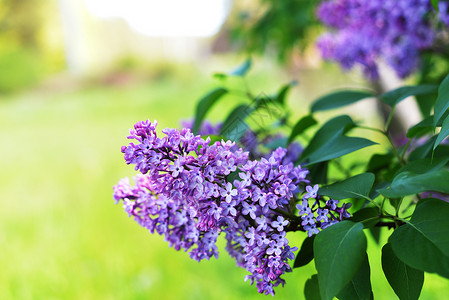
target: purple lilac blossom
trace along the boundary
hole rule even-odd
[[[329,0],[324,2],[318,7],[317,14],[318,18],[326,25],[333,28],[332,32],[325,33],[318,40],[318,46],[324,59],[336,61],[346,70],[350,69],[356,64],[361,66],[366,76],[371,79],[377,79],[379,75],[377,62],[381,59],[394,69],[397,75],[402,78],[407,77],[418,67],[420,59],[419,55],[420,51],[430,48],[433,44],[436,37],[436,27],[430,16],[436,15],[429,0]],[[441,0],[439,4],[440,12],[438,16],[444,24],[449,25],[448,3]]]
[[[222,141],[211,144],[209,137],[205,140],[199,136],[195,136],[186,127],[180,131],[168,128],[161,131],[166,135],[158,137],[156,130],[157,124],[147,120],[136,123],[127,138],[137,141],[121,148],[126,164],[133,164],[142,174],[136,176],[134,186],[125,178],[114,187],[114,198],[116,203],[122,200],[125,211],[141,225],[152,233],[156,232],[164,237],[171,247],[188,252],[191,258],[198,261],[218,256],[217,239],[220,233],[224,234],[228,243],[226,249],[236,260],[238,266],[245,268],[250,274],[245,278],[256,285],[259,292],[274,295],[273,288],[286,282],[280,276],[292,270],[288,262],[295,258],[296,247],[291,247],[286,236],[287,231],[307,231],[309,236],[318,233],[320,228],[324,228],[350,216],[347,210],[348,204],[338,207],[336,200],[322,201],[317,195],[318,185],[311,186],[306,178],[308,171],[288,161],[288,149],[278,148],[268,157],[257,160],[248,160],[248,153],[236,148],[234,142]],[[293,209],[299,194],[304,194],[302,204],[298,205],[299,217]],[[230,176],[233,171],[236,176]]]

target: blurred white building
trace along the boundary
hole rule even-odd
[[[99,68],[104,68],[123,57],[134,56],[151,61],[160,59],[179,60],[197,60],[210,51],[210,38],[218,32],[226,19],[232,4],[231,0],[112,0],[59,0],[60,13],[63,27],[67,65],[72,74],[81,75]]]

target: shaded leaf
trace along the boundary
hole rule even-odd
[[[343,289],[337,296],[338,299],[343,300],[368,300],[373,299],[373,297],[370,279],[370,267],[368,257],[365,252],[365,257],[362,263],[357,272],[351,280]]]
[[[389,185],[390,187],[391,182],[387,181],[380,181],[382,182],[375,183],[369,196],[371,200],[372,198],[373,200],[379,196],[381,194],[377,191],[379,190],[387,188]]]
[[[312,277],[307,280],[305,284],[304,291],[305,299],[308,300],[321,300],[319,286],[317,275],[318,274],[314,274]]]
[[[415,85],[413,86],[404,86],[391,91],[389,91],[381,95],[381,100],[385,103],[392,107],[393,107],[409,96],[418,95],[422,95],[435,93],[438,89],[438,85]]]
[[[345,106],[359,101],[367,98],[374,97],[373,93],[366,91],[355,91],[345,90],[331,93],[321,97],[314,101],[311,107],[311,112],[323,111],[337,108]]]
[[[380,237],[382,228],[380,227],[370,227],[369,230],[369,232],[377,244],[379,245],[380,241]]]
[[[395,255],[406,264],[411,267],[425,272],[436,273],[449,279],[449,204],[439,199],[426,199],[416,207],[411,219],[408,223],[396,229],[390,237],[390,242]]]
[[[363,232],[363,225],[360,223],[355,223],[348,221],[342,221],[323,230],[316,237],[314,243],[315,266],[318,272],[318,276],[321,298],[324,300],[330,300],[340,292],[351,280],[354,277],[366,256],[365,252],[367,243],[366,238]]]
[[[367,170],[367,172],[376,172],[385,167],[390,165],[395,156],[391,153],[387,153],[385,154],[376,154],[371,157],[368,163]]]
[[[420,122],[409,129],[407,133],[407,137],[410,138],[418,136],[418,137],[427,134],[433,133],[434,130],[433,123],[434,116],[429,116]],[[448,115],[449,117],[449,111],[446,111],[438,122],[436,126],[442,126],[443,121]]]
[[[275,101],[283,106],[285,105],[285,100],[290,88],[297,85],[297,81],[291,81],[291,82],[287,84],[282,87],[274,98]]]
[[[424,157],[428,157],[432,150],[434,144],[438,136],[434,136],[429,139],[422,145],[418,147],[412,152],[410,154],[408,157],[409,162],[410,161],[426,158]]]
[[[253,111],[253,107],[246,105],[239,105],[228,115],[223,124],[221,128],[220,135],[224,136],[232,141],[239,141],[240,139],[245,133],[249,128],[245,121],[246,117],[250,115]]]
[[[288,139],[288,144],[290,144],[295,138],[297,136],[303,133],[305,130],[314,125],[318,123],[317,122],[313,117],[312,115],[308,115],[306,116],[301,118],[294,126]]]
[[[441,116],[445,113],[449,106],[449,75],[447,75],[440,85],[438,91],[438,95],[434,108],[434,117],[433,124],[434,128],[435,128],[438,122],[443,117]]]
[[[300,267],[306,265],[311,261],[312,261],[314,256],[313,249],[313,243],[316,235],[312,235],[314,236],[308,237],[303,241],[301,248],[298,253],[295,260],[293,267],[294,268]]]
[[[379,220],[379,209],[374,207],[366,207],[361,209],[354,213],[352,217],[349,220],[353,222],[359,222],[363,224],[365,228],[369,228],[375,226]]]
[[[217,88],[211,91],[200,100],[199,101],[196,107],[196,110],[194,124],[192,130],[196,135],[207,113],[214,104],[224,95],[228,92],[228,90],[223,88]]]
[[[440,133],[439,133],[434,145],[433,148],[434,150],[448,135],[449,137],[449,116],[445,118],[442,124],[441,130]]]
[[[308,178],[310,178],[311,182],[318,184],[327,184],[327,180],[329,165],[329,161],[319,163],[315,164],[308,168],[309,170]]]
[[[363,148],[376,144],[376,143],[363,138],[343,136],[349,129],[354,127],[355,125],[351,118],[345,114],[341,116],[338,116],[330,120],[321,127],[316,133],[308,145],[304,150],[301,155],[299,162],[307,162],[307,164],[312,164],[328,160],[342,156]]]
[[[407,171],[417,174],[422,174],[434,171],[436,171],[444,167],[449,161],[449,157],[441,157],[437,158],[426,158],[412,161],[399,169],[397,171],[394,176]]]
[[[391,184],[388,188],[379,190],[380,193],[385,196],[391,198],[397,198],[409,195],[420,193],[426,191],[435,191],[445,193],[449,193],[449,186],[448,182],[449,176],[449,170],[438,170],[422,174],[418,174],[406,171],[401,173],[396,176]]]
[[[382,249],[382,268],[389,283],[400,300],[418,300],[424,281],[424,272],[413,268],[407,265],[398,258],[395,254],[390,243],[387,243]]]
[[[320,188],[318,192],[320,195],[327,196],[337,200],[341,200],[349,198],[364,198],[368,197],[374,182],[375,178],[374,174],[370,173],[363,173],[349,178],[343,181],[326,186]]]

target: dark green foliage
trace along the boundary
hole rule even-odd
[[[361,100],[375,96],[373,93],[364,91],[354,91],[347,90],[343,91],[339,91],[325,95],[314,101],[311,107],[311,112],[314,113],[314,112],[328,110],[346,106],[353,103],[357,102]]]
[[[347,221],[343,221],[328,228],[319,233],[315,239],[314,244],[315,263],[318,273],[318,278],[320,289],[320,295],[323,300],[329,300],[341,292],[345,287],[355,276],[366,257],[366,238],[363,232],[363,225],[360,223],[355,223]]]
[[[300,249],[296,257],[293,267],[296,268],[306,265],[311,261],[313,260],[314,254],[313,249],[313,245],[315,237],[315,235],[308,237],[304,240]]]
[[[327,122],[319,129],[303,152],[300,158],[300,162],[311,165],[320,162],[337,158],[363,148],[376,144],[376,143],[364,138],[350,137],[345,136],[345,134],[349,129],[354,127],[356,125],[349,116],[343,115],[344,116],[339,116]]]
[[[390,238],[390,242],[395,255],[404,263],[413,268],[427,272],[436,273],[449,279],[449,204],[439,199],[427,199],[417,206],[410,221],[406,224],[396,229]]]
[[[320,188],[319,193],[321,195],[330,197],[337,200],[341,200],[349,198],[368,198],[370,192],[374,182],[375,176],[371,173],[363,173],[347,179],[343,181],[326,186]]]
[[[343,289],[337,296],[338,299],[343,300],[368,300],[373,299],[373,294],[371,289],[370,272],[370,267],[367,255],[365,253],[365,257],[362,263],[357,272],[351,280]]]
[[[402,172],[396,176],[393,181],[389,187],[378,191],[385,196],[391,198],[397,198],[409,195],[420,193],[426,191],[435,191],[445,193],[449,193],[449,184],[448,186],[449,170],[438,170],[436,171],[431,171],[423,174],[419,174],[413,173],[408,171]]]
[[[211,91],[207,94],[200,100],[199,101],[196,107],[195,120],[194,118],[193,133],[197,133],[207,113],[215,103],[219,100],[227,93],[228,93],[227,89],[223,88],[218,88]]]
[[[396,106],[396,105],[409,96],[422,95],[434,94],[438,89],[438,85],[416,85],[412,86],[404,86],[394,90],[384,93],[381,97],[382,101],[392,107]]]
[[[304,289],[305,300],[321,300],[318,278],[316,274],[310,278],[306,281]]]
[[[390,243],[384,245],[382,252],[382,267],[388,281],[398,297],[402,300],[418,300],[424,281],[424,272],[410,267],[400,260],[395,254]]]
[[[300,135],[306,130],[310,127],[316,124],[317,124],[317,122],[313,117],[312,115],[308,115],[298,120],[291,131],[291,133],[288,140],[288,143],[292,142],[298,135]]]

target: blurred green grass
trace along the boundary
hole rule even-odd
[[[170,249],[161,237],[150,234],[127,216],[119,205],[114,205],[112,198],[112,187],[121,177],[132,177],[135,173],[133,168],[124,164],[120,148],[126,141],[127,130],[137,121],[147,119],[158,120],[161,128],[179,125],[179,120],[193,116],[195,101],[215,84],[208,75],[192,72],[182,79],[167,77],[154,81],[123,86],[85,86],[70,92],[34,91],[9,96],[0,102],[0,195],[2,199],[0,203],[0,299],[268,299],[272,297],[257,294],[256,288],[243,281],[246,271],[235,266],[235,262],[222,250],[219,259],[198,263],[189,259],[187,254]],[[285,276],[287,283],[284,288],[278,287],[275,299],[302,299],[304,282],[315,272],[311,264]],[[395,299],[394,294],[382,274],[378,247],[370,240],[369,250],[375,299]],[[449,282],[431,275],[427,277],[421,299],[444,299],[449,289]],[[288,79],[275,72],[255,76],[255,86],[270,87],[270,93]],[[213,110],[212,116],[223,117],[223,109],[231,109],[230,99],[227,103]],[[298,232],[289,236],[292,243],[303,238]],[[305,106],[303,102],[297,101],[296,111]],[[221,239],[220,250],[225,245]]]

